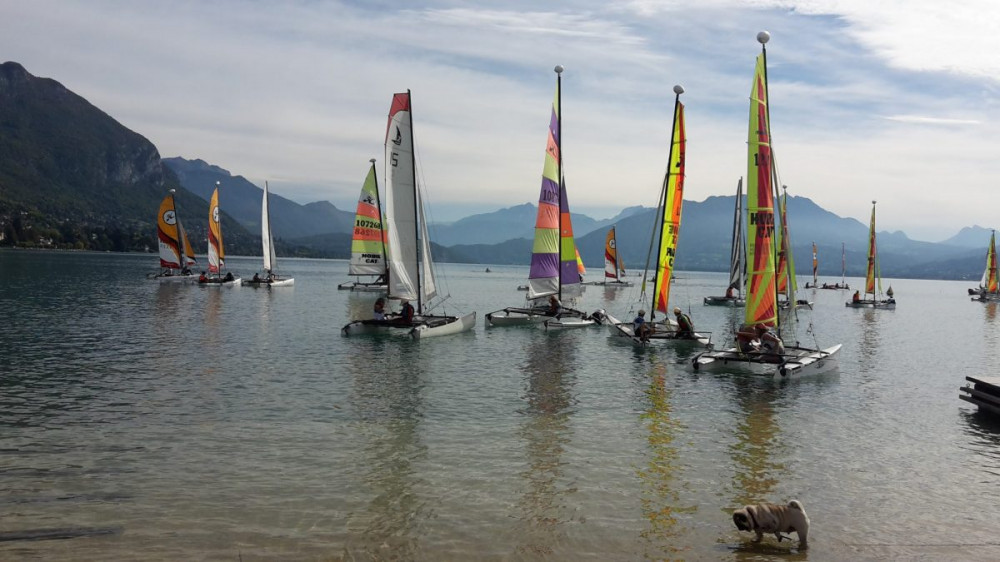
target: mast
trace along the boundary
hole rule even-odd
[[[653,282],[653,296],[650,309],[650,322],[655,321],[656,306],[659,295],[659,286],[658,282],[661,265],[663,238],[663,229],[666,225],[670,192],[670,187],[671,166],[682,166],[682,162],[671,162],[669,157],[673,155],[675,143],[675,134],[677,130],[677,118],[681,105],[678,97],[685,91],[681,85],[675,85],[673,89],[675,96],[675,102],[673,116],[671,123],[670,152],[669,151],[667,170],[663,182],[663,187],[661,191],[661,200],[659,205],[662,209],[662,218],[659,225],[660,233],[657,242],[657,265],[654,271]],[[669,279],[665,289],[669,297]],[[664,311],[669,303],[663,301]],[[668,259],[673,262],[673,254]],[[664,316],[669,317],[665,311]],[[679,154],[683,157],[683,151]],[[672,234],[676,237],[678,233]],[[681,196],[683,194],[674,194]],[[679,223],[675,226],[679,227]]]
[[[413,197],[415,204],[413,205],[414,221],[414,237],[416,248],[417,264],[416,269],[416,286],[417,304],[416,311],[419,315],[423,313],[423,301],[421,272],[422,268],[423,253],[421,250],[421,244],[419,218],[420,213],[418,208],[421,204],[419,197],[419,191],[417,185],[417,178],[415,166],[415,149],[413,129],[413,108],[411,91],[407,88],[407,98],[409,106],[408,117],[410,122],[409,125],[411,157],[411,171],[413,179]]]
[[[556,127],[556,142],[558,153],[558,157],[556,161],[559,195],[559,208],[558,229],[557,236],[559,236],[558,243],[557,260],[558,264],[557,283],[557,297],[561,303],[562,297],[562,243],[561,239],[562,229],[562,219],[563,211],[562,204],[564,197],[565,186],[562,167],[562,154],[561,141],[562,137],[561,126],[561,116],[562,112],[561,101],[561,75],[564,70],[563,65],[556,65],[553,70],[557,75],[557,89],[556,96],[557,104]]]

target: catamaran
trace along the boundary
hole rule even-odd
[[[555,67],[557,86],[551,112],[536,222],[526,299],[528,306],[510,307],[488,313],[485,317],[486,326],[512,326],[544,323],[546,327],[576,327],[596,324],[586,313],[566,306],[559,306],[557,312],[544,304],[550,296],[555,296],[560,303],[578,298],[583,292],[573,232],[562,163],[561,142],[561,64]]]
[[[986,265],[975,297],[970,300],[983,302],[1000,300],[1000,271],[997,259],[995,239],[995,232],[993,230],[987,252]]]
[[[368,174],[362,187],[356,210],[355,226],[353,231],[349,274],[356,277],[355,281],[342,283],[337,288],[342,290],[386,292],[388,285],[388,272],[385,245],[385,232],[383,228],[381,203],[378,191],[375,165],[376,159],[370,159],[371,165]],[[376,276],[373,281],[361,281],[361,276]]]
[[[849,290],[849,286],[846,282],[846,253],[845,244],[842,242],[842,281],[834,284],[824,283],[819,287],[816,283],[816,270],[817,264],[816,257],[815,242],[814,245],[814,280],[812,288],[830,289],[837,290]]]
[[[161,270],[157,273],[148,276],[163,282],[191,282],[197,279],[190,268],[197,263],[185,230],[177,214],[174,196],[176,190],[172,189],[160,204],[157,222],[157,236]]]
[[[414,302],[412,318],[395,315],[386,320],[355,320],[342,327],[343,335],[401,333],[417,339],[460,333],[472,329],[475,323],[476,312],[460,316],[432,314],[432,310],[443,304],[444,298],[434,301],[438,297],[436,274],[433,264],[428,227],[425,217],[422,191],[418,189],[414,147],[411,94],[407,92],[394,94],[388,118],[385,142],[385,161],[388,167],[386,179],[386,229],[388,236],[389,298],[402,301],[404,309]]]
[[[774,327],[781,336],[777,302],[775,255],[779,247],[775,238],[775,216],[774,209],[776,178],[771,142],[766,67],[766,43],[771,35],[764,30],[756,36],[763,48],[757,59],[751,97],[748,133],[748,218],[747,225],[748,287],[744,326],[734,334],[737,345],[729,349],[705,351],[692,360],[694,370],[744,368],[756,373],[779,378],[796,377],[823,372],[836,366],[834,355],[842,348],[840,344],[824,349],[803,347],[798,344],[785,346],[769,332]],[[760,334],[752,339],[746,338],[745,334]]]
[[[617,246],[616,228],[613,225],[609,230],[606,238],[605,251],[605,258],[604,279],[601,281],[595,281],[590,284],[603,286],[607,288],[616,288],[631,287],[632,283],[624,279],[626,272],[623,259],[618,251]]]
[[[877,249],[875,223],[875,209],[876,201],[872,201],[872,209],[868,241],[867,265],[865,287],[865,291],[863,296],[857,290],[852,300],[845,303],[846,307],[858,308],[895,309],[896,303],[890,286],[883,299],[882,282],[879,259]]]
[[[219,198],[219,192],[220,182],[217,182],[210,201],[209,212],[208,257],[208,275],[202,274],[198,280],[199,284],[210,286],[234,285],[240,283],[240,278],[235,276],[230,271],[223,275],[225,267],[225,257],[220,219]]]
[[[250,280],[244,280],[242,284],[257,287],[267,287],[290,286],[294,284],[294,277],[280,276],[277,272],[277,263],[274,243],[270,224],[268,183],[266,181],[263,192],[262,207],[262,234],[263,276],[257,274]]]
[[[682,214],[685,171],[686,138],[684,116],[684,106],[679,99],[684,90],[682,86],[676,85],[673,89],[675,96],[674,114],[668,164],[657,204],[656,221],[651,235],[650,254],[655,242],[657,247],[652,283],[653,289],[650,300],[646,300],[646,283],[649,272],[649,257],[644,271],[639,300],[641,307],[648,302],[650,310],[647,333],[637,333],[634,322],[622,322],[610,314],[602,313],[602,320],[613,337],[627,338],[636,346],[645,346],[654,341],[683,341],[706,345],[710,344],[710,335],[700,333],[683,333],[678,330],[678,325],[667,316],[671,282]],[[657,311],[663,314],[663,320],[658,322],[656,318]]]
[[[723,296],[705,296],[704,305],[739,307],[745,306],[746,302],[743,295],[746,276],[746,246],[743,231],[743,212],[742,205],[743,201],[742,186],[743,178],[739,179],[737,189],[733,225],[733,230],[731,238],[731,254],[729,280],[727,287],[727,294]]]

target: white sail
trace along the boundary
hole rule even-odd
[[[397,94],[394,98],[390,113],[385,142],[385,161],[388,167],[386,177],[386,228],[389,242],[387,249],[390,273],[389,298],[417,300],[419,278],[417,240],[417,209],[412,140],[412,123],[408,95]]]
[[[262,227],[262,243],[263,267],[266,272],[273,272],[276,262],[276,256],[271,232],[269,216],[269,191],[267,182],[265,182],[265,187],[263,191],[262,210],[262,217],[261,221]]]

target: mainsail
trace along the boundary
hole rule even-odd
[[[383,229],[380,200],[378,195],[375,160],[371,159],[371,166],[363,185],[357,206],[351,249],[351,259],[349,269],[349,275],[383,275],[386,271],[385,248],[385,233]]]
[[[161,268],[182,269],[182,252],[178,226],[179,222],[177,218],[173,192],[164,198],[160,205],[157,222],[157,234],[160,262]]]
[[[625,275],[624,265],[620,257],[617,252],[616,227],[612,227],[609,231],[606,238],[605,257],[605,280],[619,281],[621,277]]]
[[[817,247],[814,241],[812,244],[812,261],[813,269],[812,267],[813,277],[813,286],[814,289],[818,281],[818,262]]]
[[[409,91],[394,94],[388,118],[385,145],[386,162],[391,163],[386,178],[386,212],[388,248],[388,262],[390,271],[389,298],[417,301],[417,313],[422,312],[427,302],[436,295],[434,275],[431,263],[429,240],[422,202],[418,196],[413,149],[412,120]]]
[[[772,248],[775,224],[773,202],[772,163],[764,54],[757,56],[754,79],[751,95],[748,140],[748,190],[747,252],[749,261],[747,301],[744,321],[749,325],[763,324],[770,326],[776,326],[775,262]]]
[[[546,147],[531,263],[529,273],[528,298],[532,300],[554,294],[564,297],[580,296],[582,289],[575,256],[576,252],[565,184],[562,177],[560,102],[561,73],[560,73],[553,102]]]
[[[986,260],[986,266],[980,284],[980,289],[986,292],[995,294],[1000,292],[1000,286],[998,286],[998,280],[1000,280],[1000,272],[998,272],[998,266],[995,241],[995,231],[993,231],[988,249]]]
[[[876,292],[876,278],[878,277],[877,250],[875,224],[875,201],[873,201],[873,207],[870,220],[869,239],[868,246],[865,291],[865,295],[872,294],[874,299]],[[879,286],[879,294],[882,288]]]
[[[735,204],[732,239],[731,240],[731,253],[729,285],[735,289],[739,295],[742,295],[746,274],[746,257],[747,253],[743,225],[743,212],[742,208],[743,198],[743,178],[739,179]]]
[[[263,264],[264,270],[268,273],[273,273],[276,265],[276,257],[270,223],[269,208],[269,192],[268,183],[265,181],[265,187],[263,191],[262,210],[262,246]]]
[[[197,262],[193,248],[190,243],[186,231],[178,217],[177,222],[178,228],[181,236],[180,237],[185,257],[185,265],[189,267],[198,263]]]
[[[208,265],[210,273],[219,274],[222,268],[225,264],[225,257],[220,222],[219,197],[219,183],[217,182],[210,201],[209,216],[208,251]]]
[[[679,100],[680,91],[675,88],[676,96],[669,158],[663,186],[662,213],[662,217],[656,274],[654,282],[653,309],[651,319],[655,317],[655,311],[666,313],[668,309],[670,285],[681,220],[683,201],[686,141],[684,119],[684,106]]]
[[[779,293],[785,294],[789,302],[795,302],[795,292],[798,288],[796,279],[792,247],[789,232],[787,214],[787,191],[778,199],[780,223],[780,229],[776,232],[777,238],[777,247],[779,247],[777,273],[777,289]],[[772,151],[772,174],[774,161]]]

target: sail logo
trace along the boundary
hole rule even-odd
[[[361,202],[366,203],[370,205],[374,205],[374,198],[370,195],[366,195],[365,197],[361,199]]]
[[[750,225],[755,226],[757,230],[757,236],[769,236],[774,231],[774,216],[773,212],[765,211],[758,211],[749,214],[749,219]]]
[[[219,209],[217,206],[212,209],[212,218],[213,222],[218,223],[219,223]]]
[[[395,145],[400,146],[402,142],[402,138],[401,133],[397,125],[396,130],[396,136],[392,141]]]
[[[163,222],[169,225],[173,225],[176,224],[176,216],[174,210],[167,210],[163,215]]]

